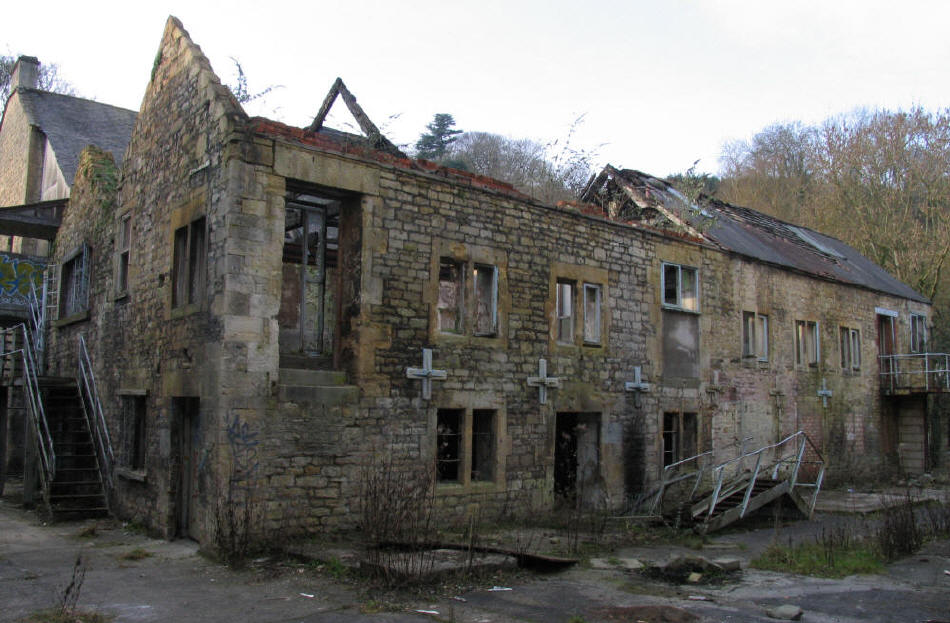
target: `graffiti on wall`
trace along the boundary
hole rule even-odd
[[[28,307],[31,284],[39,291],[42,286],[45,264],[36,260],[14,254],[0,253],[0,305]]]

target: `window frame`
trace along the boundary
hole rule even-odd
[[[64,320],[88,313],[90,306],[89,298],[91,262],[91,247],[84,242],[61,263],[59,273],[58,308],[58,320]],[[76,269],[77,265],[81,268],[77,278]],[[78,288],[79,296],[70,300],[70,296],[75,297]]]
[[[131,212],[127,212],[119,216],[117,226],[115,260],[115,282],[114,293],[117,298],[125,296],[129,293],[129,272],[131,264],[132,226]]]
[[[602,311],[603,301],[603,287],[600,283],[584,282],[582,287],[583,295],[582,338],[584,345],[591,346],[600,346],[603,342]],[[596,336],[589,336],[588,331],[588,292],[595,292],[594,303],[595,309],[591,315],[596,323]]]
[[[765,363],[769,362],[769,330],[768,315],[752,311],[742,311],[742,358],[748,360],[754,359],[759,362]]]
[[[472,262],[473,285],[472,308],[472,336],[477,337],[498,337],[498,289],[499,271],[497,265],[479,262]],[[478,269],[490,269],[490,285],[491,291],[489,303],[490,307],[490,328],[486,331],[478,329],[478,311],[480,302],[479,289],[480,274]]]
[[[700,313],[700,289],[699,270],[695,267],[668,262],[661,262],[661,306],[666,309],[696,313]],[[667,268],[675,268],[675,289],[676,299],[674,303],[667,300]],[[683,273],[692,274],[693,284],[692,291],[694,303],[691,307],[686,305],[687,298],[685,294]]]
[[[927,343],[928,339],[927,330],[927,315],[914,312],[910,313],[910,353],[923,353],[927,352]]]
[[[839,333],[840,366],[843,372],[860,372],[861,368],[861,348],[860,329],[844,326],[839,326]]]
[[[661,415],[662,419],[660,428],[661,440],[661,469],[698,455],[702,442],[700,435],[700,419],[697,412],[689,411],[670,411],[662,410]],[[691,427],[693,446],[689,452],[684,442],[688,436],[684,434],[687,424]],[[671,429],[667,425],[670,420],[676,425]],[[675,443],[668,444],[668,439]],[[672,445],[672,449],[668,449],[668,445]]]
[[[555,282],[555,341],[562,345],[571,345],[575,344],[576,304],[576,281],[562,278],[557,278]],[[563,298],[564,291],[569,289],[567,300]],[[566,314],[562,313],[566,303],[569,308]],[[565,328],[569,334],[565,336],[564,332]]]
[[[171,279],[171,309],[180,309],[200,305],[204,296],[206,283],[208,242],[207,219],[203,214],[174,230],[172,239],[173,243]]]
[[[465,284],[466,262],[449,257],[440,257],[439,262],[438,287],[439,288],[436,299],[436,316],[437,330],[440,334],[457,335],[464,335],[466,330],[465,297]],[[458,279],[456,284],[458,299],[454,307],[456,318],[456,329],[447,329],[442,326],[442,310],[449,308],[441,305],[442,275],[443,267],[449,267],[458,271]]]
[[[796,357],[795,362],[797,366],[817,367],[821,360],[820,325],[818,321],[804,320],[795,320],[795,337]],[[811,343],[813,351],[812,357],[808,357],[808,347]]]
[[[501,471],[499,460],[500,447],[498,426],[501,410],[491,407],[447,407],[435,409],[435,481],[438,486],[496,485]],[[457,427],[452,431],[448,418],[454,418]],[[446,466],[452,466],[447,471]]]

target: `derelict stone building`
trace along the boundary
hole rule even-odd
[[[170,17],[121,165],[106,149],[84,149],[56,235],[41,326],[37,396],[62,389],[88,358],[78,391],[98,439],[98,464],[113,511],[167,535],[211,541],[217,513],[237,497],[252,499],[269,534],[296,534],[352,524],[360,510],[360,474],[379,461],[426,467],[435,478],[438,504],[461,513],[472,507],[518,514],[553,506],[558,498],[621,508],[684,465],[708,465],[760,447],[777,456],[788,448],[769,447],[805,430],[798,458],[842,477],[870,476],[896,467],[917,473],[939,462],[947,441],[925,410],[926,396],[947,380],[925,348],[930,302],[837,240],[741,208],[683,197],[656,177],[608,167],[590,183],[581,204],[542,205],[503,183],[406,157],[380,134],[339,80],[310,128],[302,129],[246,115],[177,20]],[[47,499],[57,502],[56,478],[56,427],[29,437]],[[366,134],[357,136],[322,127],[323,117],[339,95]],[[18,371],[8,372],[8,420],[38,421],[14,399]],[[98,402],[85,389],[94,375]]]

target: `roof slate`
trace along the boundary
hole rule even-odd
[[[844,242],[811,229],[790,224],[758,211],[703,197],[700,206],[687,206],[682,202],[683,197],[666,181],[635,170],[619,170],[609,166],[605,170],[608,175],[600,179],[602,184],[608,177],[616,178],[637,194],[636,202],[660,204],[667,208],[678,203],[680,207],[679,216],[691,226],[697,229],[708,241],[725,250],[756,260],[809,274],[821,278],[861,287],[920,302],[930,301]],[[590,200],[594,188],[588,188],[584,198]],[[810,244],[806,238],[811,238],[821,246]]]
[[[128,145],[137,113],[133,111],[77,97],[26,88],[18,88],[17,93],[30,121],[45,133],[54,151],[58,163],[67,183],[71,185],[77,171],[80,151],[91,144],[112,153],[117,164],[121,163]]]

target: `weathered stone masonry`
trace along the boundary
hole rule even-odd
[[[128,426],[129,404],[145,399],[145,466],[117,470],[117,510],[168,536],[185,533],[207,543],[214,535],[216,513],[236,488],[251,496],[271,537],[353,525],[359,511],[360,474],[375,457],[391,457],[399,464],[437,467],[440,417],[459,417],[459,476],[437,484],[439,505],[462,514],[474,503],[489,511],[523,514],[553,505],[558,486],[576,486],[583,503],[619,507],[657,482],[664,463],[664,414],[696,414],[696,453],[707,447],[724,453],[750,436],[749,447],[771,443],[804,428],[843,477],[879,470],[884,464],[874,333],[876,307],[894,310],[904,324],[910,312],[928,313],[925,304],[788,270],[725,251],[701,239],[606,219],[593,207],[543,206],[496,181],[376,152],[357,142],[246,117],[177,21],[170,18],[114,194],[109,197],[110,162],[88,151],[56,244],[54,260],[62,264],[84,243],[91,251],[89,309],[57,323],[50,335],[51,374],[69,375],[75,365],[76,334],[83,333],[89,343],[111,431]],[[327,274],[333,345],[317,371],[291,364],[279,317],[285,297],[288,191],[302,188],[339,207],[334,266]],[[698,313],[664,307],[664,262],[698,271]],[[664,336],[674,321],[698,326],[696,375],[669,356]],[[743,311],[769,317],[767,361],[743,357]],[[446,270],[459,273],[465,288],[452,331],[440,330],[440,283]],[[815,366],[796,363],[796,321],[818,322],[822,347]],[[842,371],[837,347],[839,326],[861,329],[861,370]],[[406,369],[421,366],[423,348],[433,351],[433,368],[446,371],[427,401]],[[473,476],[478,414],[490,414],[490,457]],[[575,453],[593,466],[557,464],[566,421],[576,422]],[[127,291],[117,292],[122,221],[132,219]],[[561,386],[548,388],[545,405],[527,378],[538,376],[540,358]],[[638,366],[650,391],[624,391]],[[573,312],[558,308],[559,292],[573,292]],[[823,380],[833,393],[827,409],[816,393]],[[495,325],[485,330],[487,309]]]

